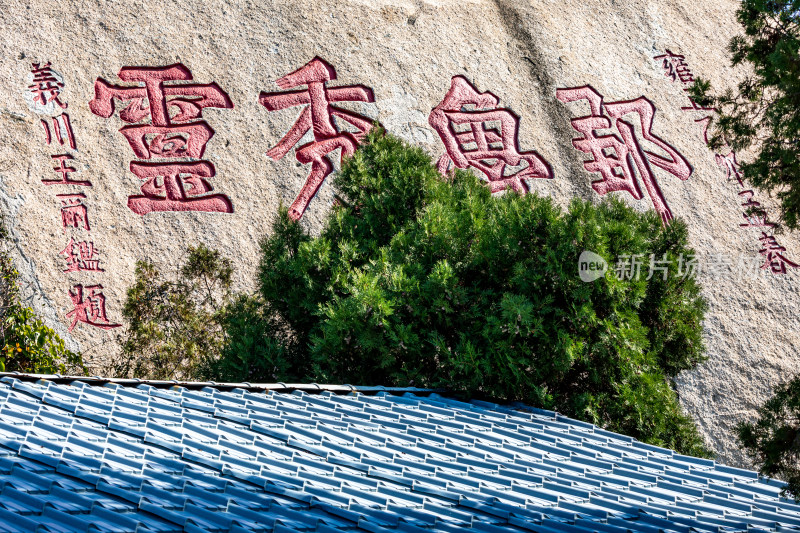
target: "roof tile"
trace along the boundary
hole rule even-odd
[[[39,525],[54,531],[215,531],[399,531],[574,532],[800,530],[800,507],[780,498],[781,483],[760,480],[755,473],[673,453],[554,413],[520,405],[504,406],[478,401],[467,403],[417,389],[413,392],[379,387],[364,388],[293,385],[261,388],[247,384],[187,388],[169,383],[110,382],[106,380],[21,379],[3,375],[0,388],[0,531],[35,531]]]

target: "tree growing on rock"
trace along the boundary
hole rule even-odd
[[[745,33],[733,38],[729,45],[733,65],[745,66],[750,73],[736,86],[715,94],[707,80],[698,79],[690,91],[692,96],[699,105],[715,107],[720,113],[712,118],[710,146],[718,150],[726,145],[739,154],[750,149],[752,157],[741,159],[741,172],[744,178],[753,185],[775,194],[781,203],[781,220],[790,229],[800,229],[800,116],[800,1],[743,0],[737,12],[737,18]]]
[[[128,289],[123,313],[127,326],[120,337],[121,355],[111,362],[108,371],[117,376],[157,379],[195,379],[201,376],[203,367],[210,360],[218,358],[227,338],[223,324],[227,307],[234,299],[231,289],[232,267],[229,259],[201,244],[189,247],[182,263],[174,275],[167,275],[149,261],[137,261],[134,284]]]
[[[733,38],[729,46],[733,65],[745,66],[750,73],[734,88],[715,94],[708,81],[699,78],[691,90],[691,95],[700,105],[716,107],[719,112],[713,119],[711,147],[717,149],[727,146],[738,153],[749,150],[750,158],[741,157],[740,171],[745,180],[777,196],[781,204],[781,220],[788,229],[800,230],[800,1],[742,0],[736,16],[743,29],[743,34]],[[773,397],[760,407],[756,422],[741,423],[738,428],[739,443],[758,466],[762,474],[787,479],[786,494],[800,500],[800,375],[787,383],[777,387]]]
[[[319,236],[312,236],[282,210],[274,221],[272,235],[263,240],[258,297],[240,300],[239,311],[227,316],[237,333],[228,332],[233,348],[227,347],[210,369],[213,379],[239,381],[302,381],[445,388],[464,395],[522,402],[558,411],[649,442],[699,456],[708,454],[691,420],[682,413],[669,378],[704,359],[701,324],[706,304],[694,279],[677,275],[679,257],[691,257],[685,225],[678,220],[665,229],[654,212],[640,214],[614,199],[597,204],[575,200],[565,212],[546,198],[509,192],[495,197],[471,172],[457,170],[444,180],[422,149],[408,147],[395,138],[374,130],[334,180],[341,201],[330,213]],[[658,259],[669,265],[667,274],[620,279],[610,271],[591,284],[578,277],[578,257],[587,249],[613,263],[620,256]]]
[[[69,350],[59,335],[39,318],[32,309],[24,304],[20,294],[18,273],[14,266],[9,250],[11,238],[0,214],[0,347],[0,372],[14,372],[48,374],[56,373],[77,375],[84,373],[85,369],[81,356]]]
[[[759,467],[760,473],[767,476],[779,477],[787,481],[787,485],[783,490],[784,494],[800,502],[800,375],[775,388],[774,395],[758,409],[758,419],[754,422],[741,422],[737,429],[740,442],[743,448],[749,456]]]

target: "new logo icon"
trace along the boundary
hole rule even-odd
[[[581,280],[585,282],[592,282],[601,277],[603,277],[608,268],[607,262],[599,255],[593,252],[585,250],[581,254],[579,258],[579,275]]]

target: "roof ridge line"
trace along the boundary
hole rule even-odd
[[[211,381],[203,382],[176,380],[155,380],[132,378],[121,378],[94,376],[76,376],[56,374],[38,374],[14,372],[0,372],[0,379],[4,377],[10,377],[26,381],[48,380],[57,383],[68,383],[76,381],[99,386],[111,383],[123,386],[136,386],[144,384],[159,388],[167,388],[175,386],[191,389],[199,389],[208,387],[223,390],[235,389],[239,388],[251,391],[273,391],[284,392],[301,391],[309,393],[317,393],[326,391],[341,394],[356,392],[364,394],[377,394],[381,392],[396,394],[410,393],[424,395],[436,393],[446,393],[448,389],[440,389],[409,387],[364,386],[324,384],[283,383],[285,382],[269,383],[229,382],[222,383]]]

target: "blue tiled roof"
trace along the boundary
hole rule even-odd
[[[800,530],[800,506],[779,497],[781,483],[759,479],[755,473],[677,454],[549,412],[519,406],[512,408],[477,401],[464,403],[433,394],[372,390],[373,394],[294,391],[290,393],[241,388],[124,386],[113,382],[98,386],[82,381],[24,380],[6,376],[0,380],[0,531],[105,532],[176,532],[180,531],[283,532],[399,531],[489,532],[658,532],[779,531]]]

